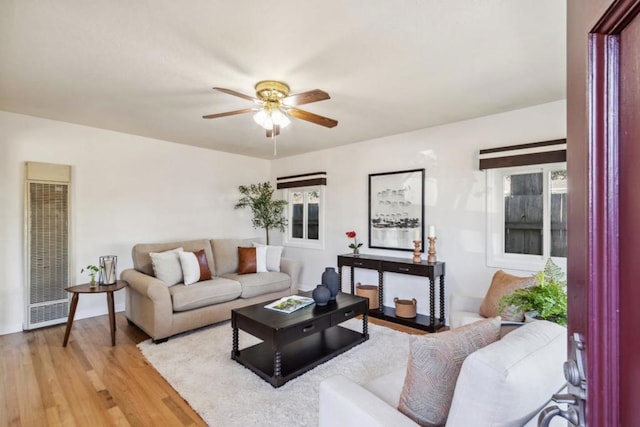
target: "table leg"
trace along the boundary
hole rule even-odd
[[[445,323],[445,299],[444,295],[445,289],[445,278],[443,273],[440,277],[440,317],[439,319],[442,325],[443,327]]]
[[[434,277],[430,277],[429,279],[430,287],[430,297],[429,295],[430,301],[430,306],[429,310],[430,316],[430,325],[431,329],[430,332],[435,332],[435,281]]]
[[[72,298],[71,305],[68,317],[63,343],[63,347],[67,346],[71,328],[72,326],[78,302],[79,297],[79,293],[73,293]]]
[[[382,314],[384,311],[383,303],[384,299],[384,287],[383,276],[383,272],[380,268],[380,270],[378,270],[378,311],[379,309]]]
[[[351,294],[355,294],[354,285],[354,268],[352,265],[350,268],[350,290]]]
[[[282,364],[281,353],[278,349],[274,353],[274,368],[273,373],[275,380],[277,384],[281,384],[282,382]]]
[[[369,338],[368,329],[368,315],[369,314],[365,313],[363,315],[363,324],[362,322],[363,330],[363,334],[361,335],[367,339]]]
[[[232,332],[232,358],[235,358],[239,356],[239,331],[237,327],[233,325]]]
[[[114,296],[112,291],[108,292],[107,293],[108,308],[111,338],[111,342],[112,346],[115,346],[115,336],[116,326],[115,322],[114,301]]]

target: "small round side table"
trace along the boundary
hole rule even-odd
[[[111,335],[111,345],[115,347],[115,332],[116,328],[114,308],[114,292],[122,289],[129,285],[127,282],[122,280],[117,280],[116,284],[106,285],[101,285],[97,284],[93,287],[88,283],[65,288],[66,291],[73,294],[63,342],[63,347],[67,346],[68,341],[76,310],[80,293],[81,294],[93,294],[106,293],[107,295],[108,310]]]

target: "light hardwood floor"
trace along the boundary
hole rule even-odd
[[[157,372],[143,357],[135,345],[149,337],[136,327],[127,323],[124,313],[117,313],[116,347],[110,347],[110,336],[107,315],[74,321],[68,346],[62,347],[65,324],[29,331],[0,336],[0,426],[206,426],[199,416]],[[369,317],[371,322],[406,332],[420,334],[424,332]]]

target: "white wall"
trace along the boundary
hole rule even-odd
[[[367,239],[368,207],[368,174],[420,168],[426,169],[425,223],[436,227],[438,260],[446,262],[446,298],[452,293],[483,296],[496,269],[487,267],[485,253],[485,173],[478,170],[478,150],[482,149],[562,138],[566,137],[565,100],[529,108],[421,130],[293,157],[273,160],[270,178],[326,170],[328,182],[326,189],[326,250],[288,248],[288,255],[304,261],[303,288],[310,289],[319,283],[324,267],[337,265],[336,255],[349,252],[345,231],[355,230],[364,244],[360,252],[410,258],[410,252],[369,249]],[[401,275],[385,275],[385,305],[393,306],[393,297],[417,299],[419,313],[428,313],[428,288],[424,279]],[[356,270],[356,281],[377,285],[377,273],[366,270]],[[343,287],[349,284],[349,271],[344,268]],[[530,275],[521,271],[514,274]]]
[[[235,211],[233,205],[239,197],[238,185],[266,181],[269,177],[270,162],[262,160],[125,134],[0,111],[0,335],[22,330],[24,312],[23,237],[23,199],[24,161],[33,161],[72,165],[72,258],[75,283],[87,282],[88,277],[80,274],[80,269],[89,264],[97,264],[99,255],[113,254],[118,256],[118,271],[131,267],[131,248],[136,243],[212,237],[247,237],[260,235],[260,231],[252,230],[249,210]],[[106,296],[102,295],[81,295],[76,318],[106,314]],[[124,308],[124,291],[116,293],[116,311]]]
[[[238,197],[237,186],[293,174],[321,171],[328,172],[325,251],[287,247],[285,255],[303,260],[303,289],[312,289],[319,281],[325,266],[336,266],[336,255],[348,252],[347,230],[356,230],[360,241],[364,241],[362,252],[410,258],[409,252],[375,250],[367,248],[368,174],[418,168],[426,169],[426,189],[425,223],[436,225],[438,259],[446,262],[447,298],[452,292],[483,296],[495,269],[485,266],[485,176],[477,168],[478,149],[562,138],[566,135],[565,100],[534,107],[373,140],[308,154],[269,161],[208,150],[157,140],[0,111],[0,294],[0,334],[22,330],[24,305],[23,288],[23,185],[25,160],[72,165],[72,237],[74,273],[78,284],[87,280],[79,274],[80,267],[96,263],[100,255],[117,254],[119,272],[131,266],[130,249],[136,243],[207,237],[246,237],[262,234],[252,229],[249,211],[234,211],[233,206]],[[418,312],[428,312],[428,289],[424,280],[408,276],[386,275],[385,305],[392,305],[393,296],[418,299]],[[76,318],[106,314],[105,295],[82,295]],[[377,275],[371,271],[357,270],[356,282],[377,283]],[[124,292],[116,293],[116,310],[123,310]],[[348,272],[345,268],[344,283],[348,283]]]

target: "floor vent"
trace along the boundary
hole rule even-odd
[[[26,294],[26,312],[24,329],[31,329],[65,322],[68,314],[69,298],[64,288],[70,285],[69,269],[69,233],[70,215],[69,205],[71,166],[27,162],[25,178],[25,244]]]

